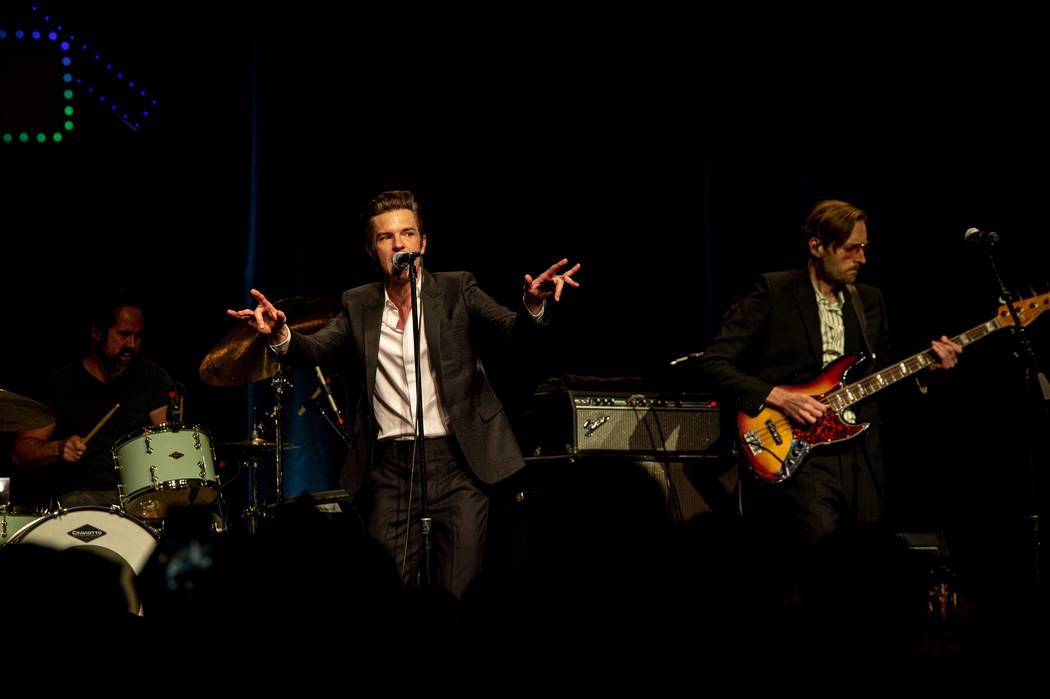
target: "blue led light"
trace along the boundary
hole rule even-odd
[[[120,117],[131,127],[138,129],[142,126],[138,121],[131,123],[132,113],[142,114],[138,118],[142,121],[149,117],[158,100],[150,98],[149,91],[142,86],[138,80],[133,80],[111,62],[104,60],[100,51],[92,49],[86,41],[78,42],[73,32],[65,33],[62,26],[57,23],[57,19],[34,5],[32,9],[38,22],[43,16],[43,26],[31,27],[27,29],[7,26],[0,29],[0,40],[13,39],[27,39],[50,42],[59,47],[63,53],[58,56],[64,71],[60,73],[64,84],[62,94],[64,101],[63,109],[66,119],[71,119],[73,110],[74,83],[88,95],[97,96],[100,103],[109,105],[111,113]],[[105,94],[88,83],[88,79],[81,79],[83,64],[78,64],[77,74],[73,73],[71,52],[80,49],[82,56],[93,56],[96,62],[115,74],[118,80],[127,86],[130,96],[137,92],[145,104],[145,108],[136,109],[130,104],[121,105],[122,99],[120,94]],[[8,142],[14,141],[31,142],[62,142],[73,129],[73,120],[63,121],[63,128],[53,133],[13,132],[6,134]],[[0,0],[0,4],[7,4]]]

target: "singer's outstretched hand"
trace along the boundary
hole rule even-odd
[[[555,301],[559,301],[563,289],[566,284],[577,288],[580,284],[571,277],[582,267],[579,263],[563,273],[558,273],[558,269],[568,264],[569,259],[565,258],[556,263],[535,278],[528,274],[524,275],[524,297],[526,305],[534,315],[539,313],[545,299],[553,294]]]
[[[254,309],[244,309],[237,311],[228,308],[227,314],[234,318],[244,321],[259,333],[271,336],[271,342],[280,342],[284,335],[283,329],[287,320],[285,313],[277,308],[257,289],[251,289],[250,293],[258,302],[258,306]]]

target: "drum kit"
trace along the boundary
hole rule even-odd
[[[281,502],[283,473],[282,451],[296,447],[282,441],[283,396],[291,385],[278,355],[268,348],[268,339],[240,323],[205,356],[198,371],[203,382],[217,386],[240,386],[268,380],[274,396],[274,409],[267,414],[273,425],[274,441],[262,438],[257,423],[247,440],[213,443],[210,433],[198,425],[183,425],[176,422],[146,427],[117,441],[111,449],[119,482],[120,504],[108,507],[20,508],[10,505],[10,478],[0,478],[0,545],[26,543],[61,549],[87,545],[110,556],[114,553],[139,575],[162,534],[164,521],[175,508],[210,507],[222,502],[222,485],[216,470],[216,449],[243,458],[251,471],[251,491],[243,515],[253,533],[273,505],[260,502],[258,484],[258,462],[265,454],[275,454],[276,501]],[[40,402],[0,388],[0,433],[39,429],[55,422],[54,412]],[[276,303],[288,315],[290,328],[308,334],[321,328],[340,311],[336,302],[310,297],[293,297]]]

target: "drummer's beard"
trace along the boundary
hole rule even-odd
[[[96,352],[101,359],[110,381],[118,381],[127,377],[137,364],[139,359],[138,352],[130,348],[122,348],[120,352],[117,356],[111,358],[105,355],[102,345],[102,341],[96,342]]]

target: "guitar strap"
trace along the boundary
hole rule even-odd
[[[846,285],[856,315],[857,315],[862,336],[867,351],[873,363],[876,359],[876,355],[868,338],[866,316],[864,312],[862,304],[859,298],[859,294],[856,290],[855,286],[851,284]],[[928,387],[922,375],[917,373],[914,379],[919,391],[923,394],[928,393]]]
[[[872,361],[875,361],[876,357],[868,336],[866,316],[858,292],[853,284],[847,284],[846,286],[855,314],[857,317],[863,341],[867,352]]]

